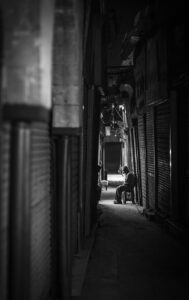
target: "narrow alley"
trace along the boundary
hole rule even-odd
[[[188,294],[189,278],[189,259],[187,254],[189,241],[189,85],[188,53],[189,19],[185,17],[187,9],[185,0],[174,1],[149,0],[0,0],[0,300],[161,300],[184,300]]]
[[[115,189],[110,187],[108,191],[103,191],[102,199],[99,203],[99,211],[100,215],[96,232],[96,237],[89,261],[88,267],[81,297],[77,299],[102,300],[171,300],[185,299],[188,292],[189,276],[189,263],[188,250],[161,225],[149,220],[142,214],[142,210],[135,205],[129,203],[117,206],[113,204]]]

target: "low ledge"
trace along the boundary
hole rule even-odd
[[[81,294],[85,278],[89,259],[92,249],[94,244],[96,231],[97,227],[97,224],[95,225],[90,237],[86,242],[83,248],[75,257],[73,262],[72,271],[72,297],[77,297],[81,296]]]
[[[79,128],[73,128],[65,127],[67,128],[62,127],[64,128],[58,127],[52,127],[52,134],[55,136],[70,135],[75,135],[80,136],[81,134],[81,130],[80,126]]]
[[[176,237],[182,240],[187,247],[189,244],[189,229],[185,227],[180,224],[169,219],[168,219],[164,222],[166,222],[166,225],[170,233],[171,233]]]
[[[181,224],[180,223],[170,219],[170,218],[164,215],[163,215],[156,211],[151,209],[143,209],[143,214],[148,220],[156,222],[158,224],[164,228],[168,233],[172,235],[177,239],[181,241],[182,243],[188,247],[189,243],[189,228]]]
[[[42,122],[49,123],[51,119],[51,110],[41,106],[37,106],[22,104],[4,104],[2,107],[2,116],[4,121],[17,122]]]

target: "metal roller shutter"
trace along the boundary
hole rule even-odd
[[[76,136],[71,138],[71,183],[72,211],[72,254],[73,256],[76,252],[78,248],[78,218],[79,198],[79,193],[80,173],[80,148],[79,137]]]
[[[177,101],[178,123],[178,142],[177,147],[178,151],[177,155],[178,161],[177,170],[178,176],[177,174],[178,194],[179,196],[177,202],[177,210],[176,212],[180,222],[183,224],[188,226],[189,222],[189,200],[188,202],[189,196],[188,188],[189,180],[189,87],[187,83],[179,86],[177,92]]]
[[[141,178],[142,194],[142,205],[146,207],[146,169],[146,149],[145,132],[145,121],[144,116],[139,116],[138,121],[138,133],[139,143],[140,161]]]
[[[167,101],[157,106],[156,111],[156,134],[157,156],[157,185],[158,183],[157,190],[157,202],[158,210],[164,215],[169,215],[170,201],[170,153],[169,155],[170,147],[170,111],[169,102]]]
[[[50,142],[48,125],[40,123],[33,123],[31,130],[31,202],[31,272],[31,300],[41,299],[45,299],[49,293],[49,291],[51,280],[50,276],[51,256],[51,241],[50,237],[51,233],[51,205],[50,182]]]
[[[154,126],[154,119],[153,108],[152,108],[147,112],[146,117],[146,125],[147,145],[147,171],[148,191],[148,202],[150,207],[154,209],[155,209],[155,145]]]
[[[183,141],[181,150],[181,154],[183,158],[185,161],[181,161],[182,166],[184,167],[184,170],[181,172],[185,174],[184,179],[182,179],[182,184],[185,185],[181,187],[182,189],[180,195],[183,194],[182,209],[184,211],[183,216],[182,216],[186,225],[189,226],[189,200],[188,202],[189,197],[189,193],[188,189],[189,183],[189,85],[187,85],[183,90],[184,94],[183,99],[184,100],[182,104],[183,106],[184,112],[181,117],[184,122],[183,130],[182,135],[184,140]]]
[[[8,259],[8,235],[9,227],[8,220],[9,198],[10,170],[9,172],[10,162],[10,124],[3,124],[3,130],[1,138],[2,145],[1,152],[1,184],[0,207],[0,267],[0,280],[1,284],[0,289],[0,299],[3,300],[7,299],[7,281]]]
[[[187,136],[187,174],[186,172],[187,180],[187,187],[189,186],[189,86],[187,86],[186,100],[187,102],[187,116],[186,120],[187,120],[186,124]],[[187,222],[189,226],[189,201],[187,201]],[[188,200],[189,198],[189,192],[187,188],[187,198]]]
[[[136,199],[137,203],[140,203],[140,200],[142,196],[141,195],[141,191],[139,187],[140,187],[140,179],[139,175],[140,173],[139,156],[140,158],[139,154],[139,150],[138,135],[137,127],[135,126],[133,129],[133,141],[134,155],[135,159],[134,157],[135,163],[135,173],[137,177],[136,194]]]

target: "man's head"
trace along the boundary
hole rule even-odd
[[[126,174],[129,172],[129,168],[126,166],[124,166],[123,169],[123,173],[127,173]]]

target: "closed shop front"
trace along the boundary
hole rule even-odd
[[[131,148],[132,170],[134,171],[137,178],[136,193],[136,202],[139,203],[142,201],[141,187],[140,176],[140,157],[139,152],[138,135],[138,131],[137,120],[133,120],[133,125],[135,126],[131,128],[131,135],[130,133],[131,138],[130,140],[131,144]]]
[[[105,167],[108,173],[111,174],[117,174],[119,168],[122,163],[122,145],[120,142],[114,143],[106,143],[105,146]]]
[[[139,116],[138,121],[138,132],[139,146],[140,152],[139,150],[140,160],[141,181],[142,195],[142,203],[141,203],[145,208],[147,204],[146,202],[147,198],[147,194],[146,183],[147,185],[146,176],[146,143],[145,124],[145,117],[143,116]]]
[[[80,210],[80,181],[80,137],[78,136],[72,136],[71,139],[71,196],[72,202],[71,200],[72,206],[71,210],[72,216],[72,257],[78,250],[79,244],[80,242],[78,234],[80,230],[78,226],[79,226]]]
[[[189,225],[189,193],[188,189],[189,183],[189,85],[183,85],[179,87],[177,96],[178,96],[177,103],[178,101],[178,116],[179,114],[178,121],[178,191],[179,197],[178,201],[179,219],[183,221],[181,222]]]
[[[156,116],[155,120],[156,132],[156,153],[157,175],[157,208],[160,213],[165,216],[169,215],[170,209],[170,113],[169,102],[167,101],[160,104],[156,107]]]
[[[148,202],[150,207],[154,209],[156,208],[155,199],[156,194],[155,191],[155,145],[154,126],[154,110],[155,109],[151,108],[147,111],[146,118],[146,125],[147,149],[147,172],[148,192]]]
[[[187,183],[186,186],[189,187],[189,84],[186,89],[186,98],[187,108],[186,113],[187,111],[186,123],[186,127],[185,127],[187,130],[187,162],[186,179]],[[187,187],[186,204],[186,218],[187,226],[189,226],[189,200],[188,202],[189,196],[189,191]]]
[[[186,175],[187,185],[186,185],[188,188],[189,184],[189,84],[187,87],[186,94],[187,110],[186,126],[187,132],[187,168]],[[188,227],[189,225],[189,201],[187,201],[188,198],[189,200],[189,191],[187,188],[187,195],[186,200],[187,202],[186,208],[187,216],[186,215],[187,222]]]
[[[33,123],[31,130],[31,217],[30,215],[31,221],[31,263],[31,300],[42,298],[42,299],[48,296],[50,292],[49,287],[51,286],[50,282],[51,278],[51,237],[51,198],[50,183],[51,179],[50,166],[50,160],[51,156],[50,151],[50,142],[48,124],[40,123]]]
[[[7,299],[7,287],[8,265],[8,259],[9,247],[8,242],[9,236],[8,238],[9,228],[9,200],[10,178],[10,126],[8,123],[3,125],[1,139],[2,144],[1,153],[1,170],[0,174],[1,178],[0,201],[0,254],[1,252],[0,261],[0,280],[1,284],[0,289],[0,299],[5,300]]]

